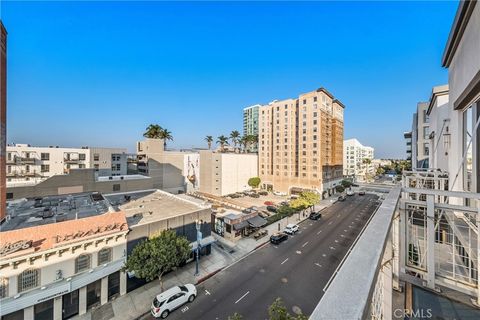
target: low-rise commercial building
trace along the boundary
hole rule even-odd
[[[192,192],[198,189],[200,183],[199,179],[200,177],[199,170],[200,166],[199,161],[199,154],[195,152],[169,151],[164,150],[163,139],[147,139],[137,143],[137,167],[139,173],[151,177],[155,188],[161,189],[173,193],[179,193]]]
[[[205,193],[217,196],[222,196],[251,189],[247,182],[250,178],[258,176],[258,156],[255,154],[227,153],[208,151],[200,151],[200,186],[199,191]]]
[[[375,174],[374,167],[372,163],[374,156],[374,148],[368,146],[364,146],[356,139],[349,139],[344,141],[343,162],[344,164],[343,169],[343,173],[345,176],[352,177],[361,181],[367,180],[367,177],[371,177]]]
[[[9,207],[7,219],[0,227],[0,268],[1,272],[0,283],[0,316],[5,320],[28,319],[65,319],[85,313],[89,309],[104,304],[111,299],[126,292],[126,276],[121,270],[126,257],[126,237],[129,230],[124,212],[109,212],[110,205],[100,193],[84,193],[74,195],[24,199]]]
[[[75,193],[88,192],[114,193],[119,192],[124,192],[153,189],[153,180],[149,177],[142,175],[110,176],[99,177],[94,169],[71,169],[68,174],[62,175],[55,175],[36,184],[30,185],[23,184],[10,186],[7,189],[7,200],[11,200],[24,198]]]
[[[120,148],[99,148],[95,147],[67,148],[62,148],[54,146],[46,147],[36,147],[25,144],[16,144],[7,146],[6,162],[7,182],[7,186],[30,185],[40,182],[52,176],[68,174],[71,169],[92,168],[96,170],[98,176],[118,176],[127,174],[127,150]]]
[[[201,234],[201,255],[208,255],[211,251],[211,243],[215,242],[211,234],[211,210],[210,205],[201,204],[186,195],[177,196],[160,190],[151,190],[147,191],[132,192],[121,194],[113,194],[105,196],[113,207],[118,210],[125,213],[128,225],[130,231],[127,236],[127,254],[130,254],[134,247],[141,241],[158,234],[165,229],[174,230],[178,235],[185,236],[191,243],[193,249],[197,248],[197,226]],[[127,285],[127,292],[145,284],[145,280],[136,278],[133,276],[128,276]],[[193,261],[194,256],[193,251],[187,262]]]

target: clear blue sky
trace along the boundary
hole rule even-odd
[[[440,61],[458,3],[450,1],[436,2],[360,2],[252,3],[212,2],[208,3],[128,2],[2,2],[1,17],[8,31],[8,142],[42,145],[126,147],[133,151],[146,126],[156,122],[174,133],[173,147],[204,146],[203,136],[227,134],[233,129],[242,130],[242,108],[253,104],[291,97],[324,86],[345,104],[345,138],[357,137],[363,144],[375,147],[376,157],[405,157],[403,133],[411,127],[411,117],[418,101],[427,100],[433,86],[447,83],[447,71],[441,67]]]

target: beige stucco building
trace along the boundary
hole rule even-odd
[[[195,152],[169,151],[164,151],[163,139],[150,139],[148,138],[137,143],[137,149],[138,169],[139,173],[149,176],[153,179],[154,187],[163,190],[174,193],[179,193],[190,192],[198,189],[199,185],[199,154]]]
[[[276,100],[260,108],[259,115],[259,174],[264,188],[283,192],[294,193],[306,189],[322,192],[332,193],[334,186],[342,179],[343,163],[343,119],[344,105],[325,89],[321,88],[301,95],[296,99]]]
[[[217,196],[221,196],[251,189],[247,183],[250,178],[258,176],[258,156],[255,154],[225,153],[209,151],[200,151],[200,187],[199,191]]]

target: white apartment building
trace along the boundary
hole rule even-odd
[[[35,184],[55,175],[59,175],[68,174],[70,169],[95,168],[99,176],[118,176],[127,174],[127,149],[119,148],[86,147],[76,148],[64,148],[56,146],[42,147],[37,147],[26,144],[16,144],[7,146],[6,170],[7,174],[7,186],[13,186],[25,184]]]
[[[374,148],[367,146],[363,146],[357,139],[353,138],[353,139],[344,140],[343,159],[343,174],[346,176],[361,180],[365,180],[368,175],[375,175],[374,166],[372,162],[374,155]]]
[[[430,141],[429,150],[429,168],[434,169],[440,169],[443,171],[448,171],[448,149],[450,146],[451,129],[450,120],[449,98],[448,91],[449,93],[448,85],[444,85],[433,87],[427,111],[430,123],[429,122],[430,133],[429,137]]]
[[[413,115],[411,140],[412,140],[412,169],[421,168],[428,168],[429,166],[428,162],[429,158],[429,149],[430,145],[429,141],[430,137],[429,118],[427,111],[430,102],[418,102],[417,105],[417,111]]]

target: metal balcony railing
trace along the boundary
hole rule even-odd
[[[480,305],[480,289],[478,278],[480,247],[480,238],[478,234],[478,226],[480,222],[480,193],[448,191],[448,175],[437,170],[404,172],[402,186],[391,190],[362,233],[355,245],[326,289],[324,295],[309,319],[393,319],[393,289],[400,291],[404,284],[413,284],[441,294],[465,295]]]

